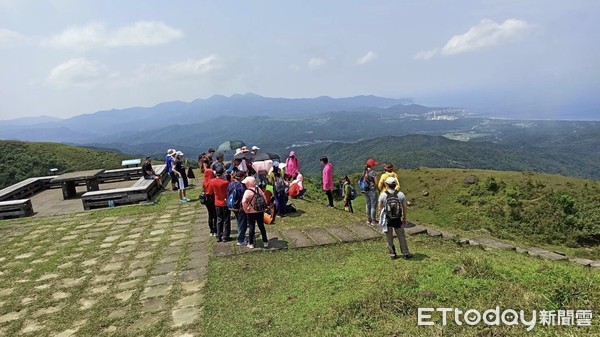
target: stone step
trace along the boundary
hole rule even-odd
[[[313,244],[303,232],[297,229],[285,229],[287,230],[282,230],[282,233],[284,237],[288,239],[289,243],[294,247],[299,248],[312,246]]]
[[[324,245],[336,243],[339,241],[333,237],[329,235],[329,233],[322,228],[309,228],[304,231],[317,245]]]

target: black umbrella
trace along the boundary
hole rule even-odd
[[[281,159],[279,155],[272,153],[267,153],[267,155],[268,155],[270,159],[274,160],[281,161]]]
[[[257,161],[262,161],[271,160],[271,158],[268,153],[259,153],[255,155],[254,155],[252,159],[252,161],[256,162]]]
[[[250,161],[254,158],[254,154],[250,152],[245,152],[247,153],[240,152],[242,153],[235,154],[233,157],[233,159],[243,159],[250,160]]]

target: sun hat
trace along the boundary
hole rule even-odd
[[[391,186],[392,185],[396,185],[397,181],[396,182],[396,178],[392,177],[388,177],[385,181],[386,184]]]

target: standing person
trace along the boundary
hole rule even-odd
[[[264,225],[264,210],[256,209],[261,206],[256,203],[257,199],[262,198],[266,206],[265,196],[262,190],[257,187],[255,177],[249,176],[242,181],[246,186],[246,190],[242,199],[242,206],[248,217],[249,239],[248,248],[253,249],[255,241],[255,226],[257,223],[261,234],[264,248],[268,248],[268,240],[265,226]],[[258,198],[254,196],[256,195],[260,196]]]
[[[395,190],[396,186],[396,180],[392,177],[388,177],[385,182],[386,186],[386,191],[382,192],[379,198],[379,209],[381,213],[380,221],[384,231],[386,233],[387,245],[391,260],[397,258],[396,250],[393,241],[393,232],[395,231],[399,240],[401,252],[404,258],[408,259],[412,258],[412,254],[410,254],[405,236],[404,229],[401,227],[406,225],[406,220],[407,206],[405,195],[401,192]]]
[[[214,173],[211,169],[206,169],[204,175],[203,185],[203,189],[206,199],[205,205],[207,209],[208,213],[208,224],[210,231],[211,236],[216,236],[216,212],[215,205],[214,194],[211,188],[210,181],[215,178]]]
[[[255,146],[253,146],[252,149],[251,153],[254,155],[257,155],[260,149],[259,147]]]
[[[279,167],[273,167],[274,179],[273,189],[274,195],[276,212],[280,217],[284,217],[286,212],[286,206],[288,199],[287,188],[288,190],[288,182],[284,178]]]
[[[397,175],[394,171],[394,166],[391,162],[388,162],[384,163],[384,172],[380,178],[379,180],[378,187],[380,191],[381,192],[385,191],[386,187],[385,181],[386,181],[388,177],[392,177],[395,178],[396,182],[396,191],[400,191],[400,186],[399,179]]]
[[[343,185],[344,197],[343,202],[344,200],[344,209],[352,213],[353,213],[352,200],[351,196],[352,194],[350,180],[348,176],[344,176],[343,181]]]
[[[323,167],[322,178],[322,187],[326,194],[328,198],[328,208],[334,208],[333,197],[333,192],[332,194],[333,186],[333,165],[329,162],[328,157],[322,156],[320,160]],[[286,168],[287,170],[287,165]]]
[[[177,177],[175,173],[173,171],[173,156],[177,154],[176,153],[174,149],[169,149],[165,158],[166,166],[166,167],[171,178],[171,186],[173,191],[177,190],[176,185]]]
[[[186,203],[190,201],[186,196],[185,187],[186,189],[185,181],[187,178],[185,175],[185,169],[183,168],[182,157],[183,153],[177,150],[176,154],[177,156],[173,159],[172,164],[172,172],[176,175],[178,183],[179,195],[181,203]]]
[[[217,242],[230,241],[231,228],[230,223],[230,212],[227,206],[227,195],[229,182],[224,177],[225,172],[224,167],[218,167],[215,172],[216,178],[210,181],[210,185],[215,197],[215,206],[217,218],[216,229],[217,229],[216,234]]]
[[[225,170],[224,157],[224,156],[222,153],[218,153],[216,158],[217,160],[216,162],[212,163],[212,165],[210,167],[212,170],[216,172],[217,168],[220,167],[224,169],[222,170]]]
[[[247,216],[243,209],[241,205],[242,198],[246,189],[245,185],[241,181],[245,178],[245,174],[241,171],[237,171],[233,176],[235,180],[229,184],[228,189],[228,199],[230,199],[231,197],[231,205],[229,205],[229,200],[228,201],[228,205],[229,209],[233,211],[237,221],[237,232],[238,230],[237,245],[240,246],[246,246],[248,243],[246,239],[247,223]]]
[[[143,178],[150,180],[152,179],[157,181],[158,187],[162,190],[164,190],[164,187],[162,185],[162,177],[159,175],[157,175],[153,168],[151,164],[151,156],[150,158],[149,156],[145,158],[146,160],[142,167]]]
[[[177,151],[177,155],[175,161],[175,170],[180,174],[177,176],[183,179],[183,186],[184,190],[188,188],[189,184],[188,178],[186,172],[185,164],[185,160],[183,156],[183,152],[179,151]]]
[[[377,174],[374,169],[379,163],[372,159],[367,159],[365,169],[361,178],[362,179],[367,182],[368,188],[365,194],[366,198],[366,204],[367,224],[370,224],[374,226],[378,225],[378,222],[376,221],[377,205],[378,192],[377,189]]]
[[[213,158],[215,151],[215,149],[213,148],[209,148],[208,152],[204,157],[199,165],[201,167],[202,171],[205,171],[207,169],[211,169],[211,165],[213,164]]]
[[[295,151],[290,151],[289,157],[286,159],[286,163],[285,168],[287,176],[288,174],[294,180],[297,176],[299,172],[300,167],[298,161],[298,160],[295,154]]]

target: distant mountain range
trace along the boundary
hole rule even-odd
[[[320,170],[318,159],[321,155],[331,155],[341,172],[360,170],[367,156],[375,156],[382,161],[389,160],[401,167],[410,168],[424,166],[549,172],[596,179],[600,179],[600,121],[531,121],[487,118],[473,115],[461,108],[445,107],[430,107],[414,104],[409,100],[367,96],[343,98],[320,97],[311,99],[268,98],[253,94],[226,96],[217,96],[188,102],[171,102],[159,104],[153,107],[103,111],[62,120],[50,117],[28,118],[0,122],[0,139],[15,139],[29,141],[57,142],[92,148],[105,149],[137,157],[151,155],[161,159],[169,148],[181,149],[188,158],[195,158],[198,154],[227,140],[236,139],[245,141],[249,146],[258,145],[265,151],[277,153],[283,157],[293,149],[305,158],[307,173],[317,174]]]
[[[394,99],[372,96],[360,96],[345,98],[320,97],[309,99],[270,98],[248,93],[243,95],[236,94],[229,97],[218,95],[205,99],[198,99],[188,103],[179,101],[162,103],[152,107],[137,107],[125,109],[101,111],[77,116],[64,120],[46,117],[36,117],[5,121],[0,121],[0,139],[32,141],[45,141],[79,143],[104,142],[122,134],[132,134],[173,125],[189,125],[224,116],[275,116],[283,118],[303,118],[328,111],[353,111],[383,108],[410,102],[405,99]]]

